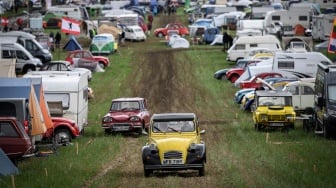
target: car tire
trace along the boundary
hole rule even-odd
[[[72,138],[70,133],[68,129],[62,128],[61,129],[57,129],[54,134],[54,139],[56,144],[65,144],[63,143],[71,142]]]
[[[98,63],[101,68],[104,69],[105,69],[105,64],[101,62]]]
[[[198,170],[198,176],[202,177],[203,176],[205,175],[205,167],[204,166],[202,167]]]
[[[149,177],[152,172],[152,170],[148,170],[144,169],[144,175],[145,177]]]
[[[158,33],[158,37],[161,38],[164,36],[163,33],[159,32],[161,33]]]

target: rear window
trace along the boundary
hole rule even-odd
[[[3,121],[5,122],[0,122],[0,137],[19,137],[19,135],[15,127],[12,123],[8,121]]]

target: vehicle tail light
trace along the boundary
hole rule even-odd
[[[28,120],[24,120],[24,128],[27,134],[28,132],[29,134],[29,121]]]

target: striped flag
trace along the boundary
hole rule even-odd
[[[334,18],[332,30],[330,34],[330,37],[328,47],[328,52],[331,53],[335,53],[336,51],[336,18]]]
[[[71,19],[67,17],[63,17],[62,19],[62,23],[61,30],[63,33],[67,33],[71,34],[76,35],[80,34],[80,21],[79,21],[72,19]]]

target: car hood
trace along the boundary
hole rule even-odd
[[[181,133],[173,133],[181,136],[167,137],[159,137],[151,138],[151,141],[156,144],[159,149],[159,151],[166,151],[175,150],[179,150],[179,148],[183,149],[187,149],[190,145],[192,143],[196,143],[197,139],[197,136],[194,135],[190,136],[186,136],[185,134]]]
[[[121,112],[110,112],[109,115],[114,119],[118,121],[123,121],[127,120],[131,117],[134,116],[138,116],[139,112],[140,111],[125,111]]]

